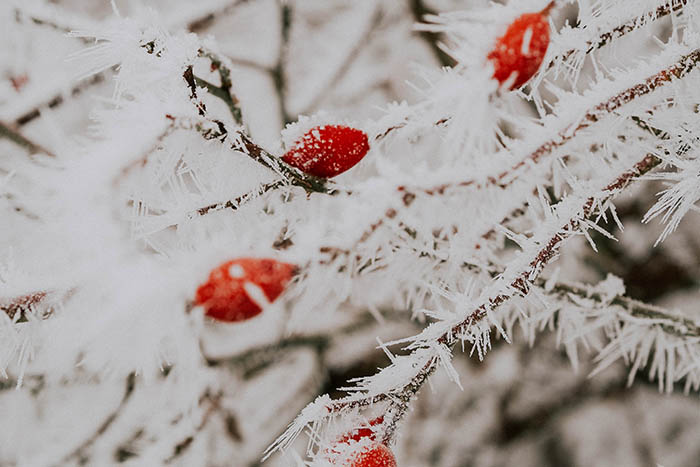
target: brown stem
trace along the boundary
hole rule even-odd
[[[377,8],[373,14],[371,19],[365,31],[360,34],[358,42],[351,49],[326,83],[316,94],[309,104],[299,113],[304,114],[308,114],[313,112],[320,104],[330,91],[334,89],[350,68],[361,52],[369,43],[372,33],[380,23],[382,18],[381,8]]]
[[[233,92],[233,84],[231,78],[231,70],[225,64],[221,58],[211,51],[204,49],[200,49],[200,56],[208,58],[211,62],[211,69],[218,72],[220,79],[219,87],[199,77],[193,76],[194,82],[198,85],[206,88],[211,94],[225,102],[235,122],[240,125],[243,125],[242,113],[239,100]]]
[[[229,3],[216,10],[207,12],[196,18],[191,19],[187,24],[187,29],[191,32],[199,33],[202,32],[211,26],[216,20],[216,19],[224,16],[234,9],[247,3],[250,0],[231,0]]]
[[[70,453],[64,457],[61,463],[65,465],[69,461],[77,458],[81,464],[88,460],[84,452],[99,439],[105,433],[118,417],[131,397],[134,391],[136,374],[131,372],[127,377],[124,394],[117,408],[107,417],[90,438],[89,438],[82,443]]]
[[[26,321],[25,314],[31,309],[43,301],[49,293],[45,291],[39,291],[24,295],[0,302],[0,311],[8,315],[10,319],[14,320],[16,315],[20,313],[18,320],[18,322]]]
[[[21,127],[29,123],[37,118],[41,115],[41,109],[46,108],[54,109],[64,103],[65,99],[64,94],[62,92],[55,95],[50,99],[39,104],[30,109],[23,112],[15,118],[14,123],[17,127]],[[103,82],[105,73],[105,72],[96,74],[90,78],[86,79],[74,86],[72,88],[68,94],[72,97],[77,96],[83,92],[89,87],[96,85]]]
[[[544,266],[553,259],[563,243],[574,235],[581,227],[581,220],[592,215],[596,200],[601,204],[618,194],[629,185],[630,181],[646,173],[660,163],[660,159],[650,154],[633,165],[631,169],[624,171],[602,190],[602,196],[587,198],[582,204],[577,214],[575,215],[539,249],[527,266],[506,287],[525,296],[539,276]],[[425,365],[419,368],[408,384],[394,393],[388,394],[384,393],[364,398],[353,397],[333,401],[328,408],[332,412],[352,408],[363,407],[389,399],[389,410],[401,411],[401,405],[406,404],[414,397],[437,366],[436,358],[431,358]],[[435,339],[436,344],[452,347],[469,328],[483,319],[488,311],[493,310],[512,298],[515,292],[499,292],[486,299],[484,304],[476,308],[464,320],[448,329]]]
[[[287,88],[286,65],[293,14],[292,8],[288,2],[280,2],[280,46],[277,61],[274,67],[270,70],[270,74],[274,82],[275,89],[277,93],[281,120],[285,125],[295,120],[289,113],[287,107]]]
[[[4,122],[0,121],[0,138],[6,138],[18,145],[26,149],[32,153],[42,153],[50,157],[55,157],[55,154],[41,145],[33,141],[22,135],[18,129],[12,127]]]
[[[216,129],[206,128],[200,125],[198,129],[204,138],[210,140],[214,139],[224,142],[228,139],[231,149],[241,152],[275,173],[284,177],[288,183],[302,188],[308,193],[316,193],[333,194],[339,192],[329,180],[307,174],[288,164],[281,159],[259,146],[246,134],[240,131],[230,134],[223,122],[216,120],[211,121],[216,125]]]
[[[640,24],[646,24],[652,20],[664,17],[674,12],[680,11],[683,7],[687,5],[688,0],[670,0],[665,4],[634,18],[629,21],[618,26],[609,31],[603,33],[595,39],[586,42],[586,54],[589,54],[595,50],[603,47],[614,40],[623,36],[639,28]],[[565,52],[553,58],[548,67],[552,67],[555,62],[563,62],[576,53],[577,50],[573,49]]]
[[[211,396],[207,390],[207,392],[202,399],[202,402],[207,401],[209,406],[203,414],[201,422],[195,427],[192,433],[183,439],[174,446],[172,455],[165,460],[165,464],[170,464],[185,453],[191,445],[195,438],[195,436],[203,430],[213,414],[220,410],[220,401],[222,397],[221,392]]]
[[[431,31],[419,31],[419,36],[427,43],[436,59],[441,66],[446,67],[452,67],[457,64],[456,60],[444,51],[439,45],[443,39],[442,35],[439,33]],[[409,4],[412,15],[415,22],[422,22],[425,16],[434,15],[437,13],[430,8],[426,6],[423,0],[409,0]]]
[[[642,97],[667,84],[674,79],[680,79],[684,77],[695,68],[700,60],[700,48],[682,57],[674,64],[660,71],[648,78],[643,82],[626,89],[607,100],[593,107],[575,124],[560,132],[553,138],[543,143],[532,152],[528,154],[506,171],[487,177],[483,185],[497,185],[504,188],[523,176],[535,164],[554,153],[554,151],[573,139],[581,130],[586,129],[635,99]],[[452,183],[448,183],[426,188],[411,188],[404,186],[397,187],[397,191],[403,201],[404,206],[408,208],[405,199],[414,200],[418,194],[431,196],[442,195],[449,189],[476,186],[478,180],[470,179]],[[382,224],[396,216],[396,210],[391,208],[363,234],[361,242],[366,241]],[[402,125],[397,125],[386,131],[397,129]],[[377,136],[382,137],[386,136],[387,131]]]

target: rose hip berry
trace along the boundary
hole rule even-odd
[[[207,316],[220,321],[229,322],[237,322],[250,319],[263,311],[258,299],[249,295],[249,291],[254,291],[256,287],[270,303],[281,295],[296,269],[294,265],[267,258],[238,258],[224,263],[212,270],[207,281],[196,290],[195,304],[203,306]]]

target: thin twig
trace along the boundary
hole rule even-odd
[[[365,29],[358,35],[358,39],[354,46],[349,50],[345,57],[326,82],[318,91],[311,100],[300,113],[303,114],[308,114],[316,110],[325,97],[337,86],[341,79],[345,76],[352,65],[365,47],[369,44],[372,33],[380,23],[383,15],[380,7],[376,7]]]
[[[191,445],[196,437],[205,427],[213,414],[220,409],[220,400],[223,394],[219,393],[211,395],[208,390],[202,399],[209,402],[209,406],[204,413],[200,422],[194,429],[192,433],[176,444],[173,449],[173,454],[164,461],[165,465],[174,461],[185,453]]]
[[[0,139],[6,138],[27,150],[31,153],[42,153],[50,157],[55,157],[55,154],[41,145],[33,141],[22,135],[20,131],[1,121],[0,122]]]
[[[604,32],[594,39],[590,40],[585,43],[585,53],[588,54],[607,45],[614,40],[623,36],[637,29],[642,25],[657,19],[662,18],[672,13],[681,11],[687,4],[689,0],[670,0],[664,4],[650,11],[644,13],[616,27],[609,31]],[[577,52],[576,48],[565,52],[552,58],[548,66],[551,68],[555,63],[565,61]]]
[[[452,67],[457,64],[456,60],[444,51],[440,46],[441,40],[443,39],[441,34],[433,31],[419,31],[418,33],[421,38],[427,43],[436,59],[441,66],[446,67]],[[423,0],[409,0],[409,6],[415,22],[422,22],[425,16],[434,15],[437,13],[430,8],[426,6]]]
[[[307,174],[285,162],[258,145],[247,135],[241,131],[230,133],[223,122],[213,119],[216,129],[200,125],[197,129],[204,138],[210,140],[217,140],[221,142],[228,142],[232,150],[241,152],[278,175],[283,177],[289,184],[303,188],[308,193],[336,194],[340,191],[329,180]]]
[[[633,317],[652,321],[666,333],[679,338],[695,338],[700,337],[700,324],[688,318],[673,313],[666,309],[622,296],[617,296],[608,302],[599,292],[592,291],[585,286],[571,283],[557,282],[552,289],[562,295],[569,294],[575,295],[579,297],[591,299],[597,302],[606,303],[619,306],[629,313]],[[545,286],[545,281],[539,281],[539,285]]]
[[[225,102],[235,122],[239,125],[243,125],[242,112],[239,101],[232,89],[233,84],[231,78],[231,69],[224,63],[223,59],[211,51],[206,49],[200,49],[200,56],[207,58],[211,61],[211,69],[218,72],[220,79],[220,85],[218,86],[198,77],[194,76],[195,83],[199,86],[204,87],[213,95]]]
[[[234,9],[247,3],[250,0],[231,0],[221,5],[217,5],[217,7],[210,11],[206,11],[195,18],[188,20],[187,25],[187,29],[191,32],[200,33],[212,26],[217,19],[225,16]]]
[[[646,95],[676,79],[682,79],[700,63],[700,48],[692,52],[682,57],[672,65],[660,71],[648,78],[643,82],[630,87],[588,110],[581,119],[556,135],[555,137],[542,143],[533,151],[528,153],[509,169],[486,177],[483,181],[472,179],[438,185],[426,188],[401,186],[397,186],[397,196],[400,200],[400,204],[406,209],[420,195],[434,196],[443,195],[450,189],[494,185],[504,188],[526,175],[532,167],[554,153],[554,151],[573,139],[581,130],[585,129],[598,122],[632,101]],[[396,208],[392,208],[386,210],[383,216],[369,227],[362,235],[360,243],[366,241],[382,225],[397,216]],[[345,251],[336,249],[338,254],[345,254]],[[393,129],[401,127],[397,125]]]
[[[437,345],[452,346],[473,326],[484,318],[488,312],[493,310],[511,299],[515,293],[526,295],[537,279],[542,270],[556,255],[563,243],[574,235],[582,226],[581,220],[591,216],[597,199],[599,205],[603,205],[608,200],[621,192],[634,179],[646,173],[660,163],[660,159],[650,153],[628,170],[624,171],[602,190],[602,196],[587,198],[581,205],[577,214],[572,217],[534,254],[532,259],[522,271],[515,274],[515,278],[507,286],[512,292],[497,292],[485,300],[483,304],[474,309],[465,319],[447,329],[434,340]],[[389,399],[389,409],[404,413],[400,405],[409,403],[435,369],[437,364],[436,357],[430,359],[425,365],[417,369],[415,374],[407,385],[390,394],[384,393],[371,396],[351,396],[332,402],[328,407],[330,413],[356,407],[363,407]],[[388,426],[384,429],[389,434],[386,441],[390,441],[395,427]]]
[[[11,320],[15,320],[15,315],[19,314],[21,315],[17,318],[17,322],[27,321],[25,314],[28,312],[45,299],[50,294],[45,291],[38,291],[27,294],[7,300],[0,301],[0,311],[8,315]]]
[[[62,459],[61,464],[65,464],[71,460],[77,458],[81,464],[88,461],[85,451],[101,437],[111,426],[121,413],[131,397],[134,391],[135,385],[135,373],[130,373],[126,379],[125,391],[119,404],[115,410],[110,413],[110,414],[97,429],[94,434],[82,443],[70,453]]]
[[[269,71],[274,83],[275,89],[277,93],[281,120],[285,125],[295,120],[289,113],[287,107],[287,92],[286,67],[293,13],[291,5],[285,1],[279,2],[280,14],[280,43],[277,62],[273,68]]]

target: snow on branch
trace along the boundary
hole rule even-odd
[[[554,68],[558,75],[563,67],[569,75],[577,77],[586,55],[605,46],[629,33],[667,16],[675,13],[680,14],[688,3],[688,0],[668,0],[660,4],[658,1],[646,2],[642,7],[644,12],[631,17],[627,21],[614,25],[610,25],[622,16],[614,11],[607,11],[602,7],[592,17],[580,19],[585,23],[584,27],[567,25],[558,34],[553,37],[547,67],[542,69],[549,70]],[[625,13],[632,11],[636,13],[639,9],[625,8]],[[616,4],[610,9],[615,10]]]
[[[306,425],[341,412],[369,406],[382,401],[388,401],[387,417],[383,426],[387,443],[393,435],[397,424],[418,391],[440,364],[451,368],[448,358],[450,349],[458,342],[468,342],[481,358],[490,347],[490,325],[496,325],[505,337],[505,332],[493,316],[495,310],[516,296],[526,297],[545,266],[553,260],[564,242],[575,235],[592,227],[593,223],[587,219],[597,212],[602,213],[608,201],[628,186],[630,181],[648,172],[661,162],[655,155],[648,155],[622,171],[602,187],[589,189],[587,194],[572,195],[557,205],[549,218],[529,241],[522,254],[508,265],[504,271],[474,301],[473,309],[467,311],[455,310],[454,317],[431,324],[421,333],[411,339],[397,342],[410,341],[411,355],[395,357],[391,366],[385,368],[376,375],[358,380],[355,387],[345,389],[351,391],[350,395],[334,401],[322,399],[312,405],[324,407],[303,412],[299,417],[271,448],[272,450],[286,447]],[[307,413],[312,413],[317,418],[309,418]]]

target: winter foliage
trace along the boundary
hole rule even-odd
[[[585,255],[630,230],[617,201],[639,195],[646,183],[664,187],[632,228],[639,249],[661,248],[695,217],[700,196],[700,4],[693,0],[611,0],[474,2],[333,2],[210,0],[200,2],[106,1],[79,14],[81,2],[32,0],[1,4],[4,41],[0,105],[0,412],[9,428],[0,430],[0,465],[165,465],[251,465],[267,457],[270,465],[345,465],[350,457],[368,465],[427,465],[403,452],[402,433],[410,434],[419,392],[471,394],[475,384],[465,372],[461,353],[486,364],[502,343],[532,345],[549,333],[577,372],[599,379],[623,362],[630,387],[641,374],[654,380],[660,391],[696,394],[700,389],[700,321],[692,297],[682,311],[628,296],[625,281],[609,272],[600,281],[584,275]],[[537,53],[537,73],[526,81],[504,71],[490,53],[518,17],[542,11],[537,28],[519,27],[515,53]],[[335,386],[322,385],[319,367],[349,366],[377,347],[386,357],[387,365]],[[30,416],[32,397],[54,408],[44,416],[71,433],[59,440],[45,427],[40,450],[24,439],[41,425]],[[409,70],[400,68],[409,57],[392,58],[409,39],[426,48]],[[108,408],[105,414],[68,410],[83,399]],[[449,447],[438,465],[468,465],[450,461]],[[531,36],[548,24],[548,38]],[[660,223],[662,232],[652,239],[648,233]]]

